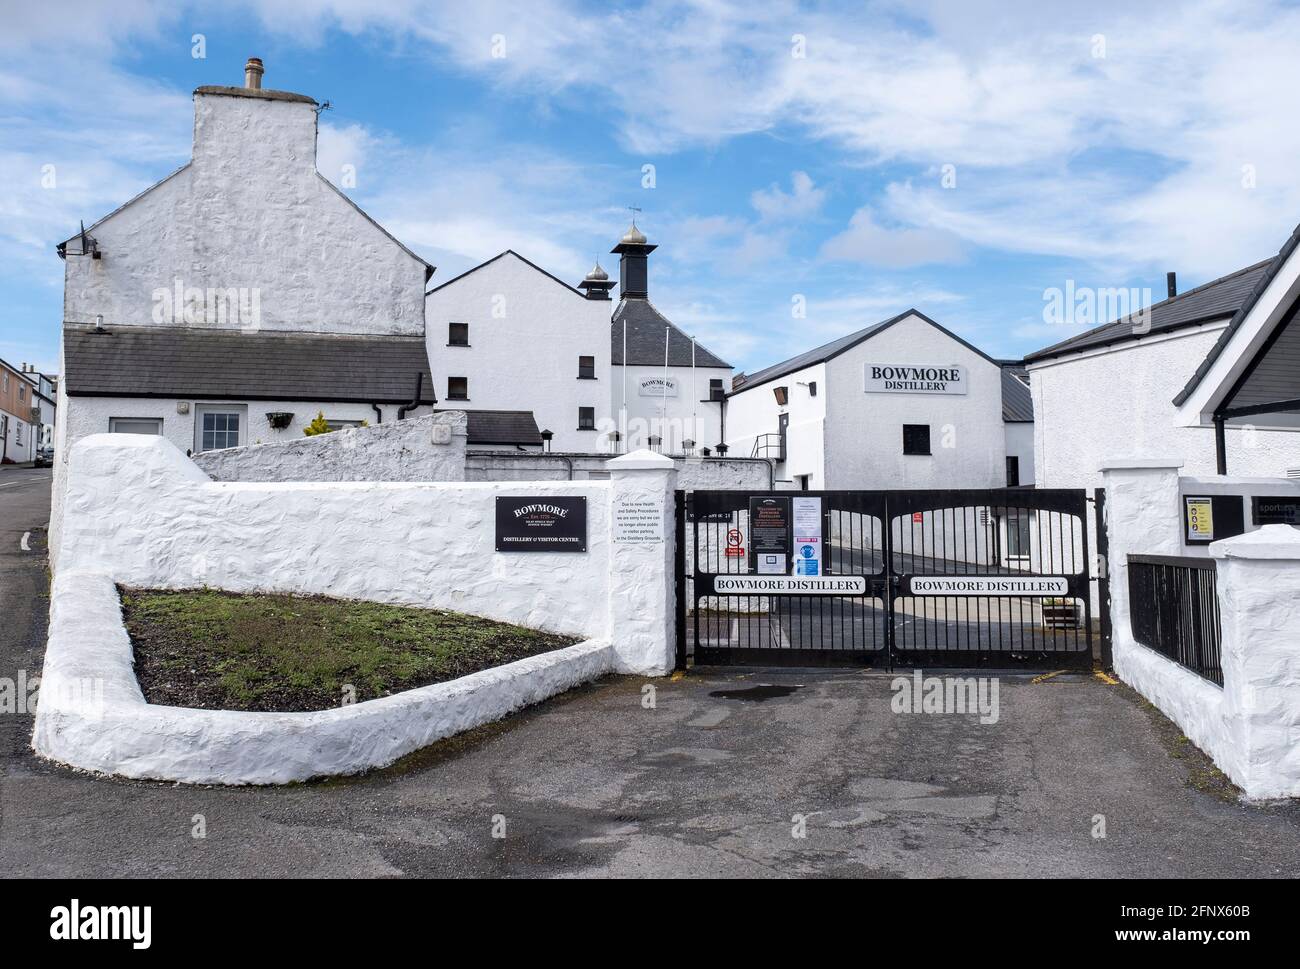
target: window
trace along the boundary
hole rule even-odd
[[[579,370],[578,379],[595,379],[595,361],[594,356],[579,356]]]
[[[162,418],[110,418],[108,430],[112,433],[128,433],[152,435],[162,435]]]
[[[468,400],[468,378],[464,377],[448,377],[447,398],[450,400]]]
[[[243,433],[246,422],[247,407],[241,405],[225,404],[201,405],[196,407],[196,450],[202,452],[237,447],[243,443]]]
[[[903,429],[903,454],[908,455],[931,455],[930,438],[930,425],[924,425],[904,424]]]
[[[724,395],[723,382],[722,378],[710,378],[709,385],[709,395],[708,399],[711,401],[718,401],[722,400]]]
[[[6,393],[9,388],[9,373],[7,370],[3,372],[3,389]]]
[[[1009,558],[1029,558],[1031,546],[1031,515],[1027,512],[1013,512],[1007,516],[1007,553]]]
[[[578,430],[595,430],[595,407],[579,407],[579,411]]]
[[[21,403],[26,399],[26,388],[24,384],[20,383],[18,389],[18,399]]]
[[[1010,455],[1006,457],[1006,483],[1008,487],[1018,487],[1020,483],[1019,464],[1019,457]]]
[[[24,444],[23,437],[24,425],[21,421],[15,423],[15,443],[20,446]]]
[[[469,346],[469,324],[462,322],[449,322],[448,341],[448,346]]]

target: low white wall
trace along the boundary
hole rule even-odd
[[[1197,554],[1182,543],[1181,494],[1205,492],[1206,480],[1180,478],[1178,459],[1113,460],[1102,467],[1106,486],[1114,671],[1172,720],[1251,798],[1300,797],[1300,530],[1275,524],[1209,545],[1207,554],[1215,559],[1221,624],[1222,689],[1135,640],[1132,631],[1127,557],[1138,554],[1191,557]],[[1217,478],[1213,492],[1242,495],[1287,493],[1284,480]]]
[[[194,462],[217,481],[461,481],[465,479],[466,413],[453,411],[340,430],[310,437],[300,435],[293,440],[206,452],[194,455]]]
[[[191,709],[147,704],[134,676],[131,647],[113,580],[106,574],[63,570],[54,582],[49,637],[32,746],[39,754],[81,769],[130,777],[207,784],[282,784],[324,775],[344,775],[384,766],[430,743],[499,718],[611,671],[616,660],[609,640],[592,640],[443,683],[330,710],[300,713],[256,713]]]
[[[608,477],[607,464],[613,455],[581,453],[506,452],[471,449],[466,456],[465,479],[472,481],[535,480],[587,480],[593,473],[600,478]],[[773,482],[772,463],[762,459],[670,456],[678,472],[677,487],[684,490],[710,489],[769,490]]]

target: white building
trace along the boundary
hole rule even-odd
[[[1238,318],[1255,306],[1266,288],[1281,306],[1278,276],[1294,245],[1294,236],[1281,254],[1029,355],[1025,360],[1030,374],[1035,418],[1035,481],[1039,487],[1099,487],[1102,483],[1101,466],[1106,460],[1133,455],[1177,455],[1185,461],[1184,474],[1215,474],[1217,468],[1214,407],[1188,403],[1184,390],[1221,343],[1242,327]],[[1295,417],[1278,414],[1240,414],[1225,421],[1223,460],[1233,475],[1275,476],[1300,468],[1300,436]]]
[[[1033,464],[1032,453],[1025,455],[1022,426],[1034,417],[1011,376],[1012,420],[1007,419],[1004,366],[914,309],[747,376],[726,398],[726,438],[732,455],[776,458],[778,478],[796,488],[818,490],[851,489],[998,488],[1008,485],[1008,453],[1020,457],[1020,469]],[[1016,439],[1009,449],[1008,436],[1014,426]]]
[[[440,406],[468,410],[471,448],[535,448],[545,439],[550,450],[571,453],[612,453],[650,446],[672,453],[716,447],[721,441],[721,402],[732,373],[730,366],[668,321],[648,299],[648,254],[655,249],[634,225],[612,251],[620,256],[619,301],[611,317],[610,291],[615,285],[598,264],[575,288],[510,249],[428,292],[426,302],[428,352]]]
[[[625,450],[648,446],[672,452],[711,450],[724,442],[722,411],[734,368],[670,322],[649,299],[648,257],[656,248],[634,224],[611,251],[620,256],[620,302],[613,316],[611,358],[613,362],[613,410]]]
[[[472,413],[470,446],[536,446],[538,431],[550,431],[552,450],[570,452],[609,451],[606,431],[598,430],[598,422],[609,417],[610,383],[609,325],[611,304],[607,295],[589,297],[510,249],[430,291],[426,298],[427,346],[436,392],[443,405]],[[535,426],[513,424],[513,433],[486,435],[478,431],[492,422],[476,413],[486,411],[529,415]],[[494,431],[509,423],[499,420]]]
[[[261,61],[249,60],[244,87],[201,87],[196,90],[192,161],[58,248],[66,263],[62,367],[56,432],[53,531],[60,516],[63,464],[71,444],[89,434],[112,431],[163,434],[186,452],[295,438],[319,412],[334,423],[393,420],[433,403],[424,332],[424,289],[433,269],[374,222],[316,171],[317,103],[304,95],[260,89]]]

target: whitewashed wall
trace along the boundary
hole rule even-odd
[[[106,325],[155,325],[153,291],[173,288],[178,278],[184,287],[258,290],[261,330],[422,335],[426,265],[374,224],[316,171],[317,118],[314,104],[250,97],[195,93],[193,162],[91,228],[103,255],[102,260],[71,256],[65,262],[65,322],[92,323],[101,313]],[[205,318],[200,325],[221,326],[217,319]]]
[[[1300,655],[1295,632],[1300,626],[1300,530],[1274,524],[1209,546],[1208,553],[1216,562],[1221,628],[1222,689],[1136,641],[1132,632],[1128,556],[1137,554],[1194,557],[1198,554],[1183,544],[1180,496],[1199,490],[1197,481],[1179,477],[1179,459],[1116,459],[1105,463],[1114,667],[1116,674],[1171,718],[1250,798],[1300,797],[1300,748],[1294,731],[1300,720]],[[1287,494],[1286,483],[1220,478],[1220,484],[1256,494]]]
[[[594,452],[606,450],[599,431],[578,431],[579,407],[593,407],[597,421],[609,415],[611,301],[587,299],[510,252],[429,293],[426,300],[427,344],[436,395],[442,405],[471,410],[526,410],[534,412],[539,429],[552,430],[555,450]],[[469,347],[448,347],[448,323],[469,323]],[[469,401],[447,400],[447,381],[452,376],[468,378]],[[579,379],[579,356],[594,356],[596,379]]]
[[[193,461],[216,481],[460,481],[465,479],[466,414],[452,411],[361,427],[349,428],[295,440],[205,452],[194,455]]]
[[[826,438],[828,488],[987,488],[1005,485],[1005,428],[1002,420],[1001,368],[914,315],[886,329],[829,362]],[[964,395],[864,393],[864,367],[868,362],[884,364],[960,364],[967,372],[968,394]],[[930,424],[932,456],[903,455],[903,424]]]
[[[1019,486],[1035,485],[1036,480],[1036,472],[1034,451],[1035,443],[1035,430],[1033,422],[1004,422],[1007,457],[1014,456],[1019,457]]]
[[[465,478],[470,481],[537,480],[584,480],[591,477],[604,478],[608,476],[608,455],[519,453],[480,451],[471,451],[466,455]],[[707,489],[750,489],[758,491],[768,490],[772,482],[771,464],[760,460],[670,456],[678,472],[677,487],[684,490]]]
[[[1100,487],[1102,462],[1119,454],[1173,453],[1182,457],[1187,474],[1216,473],[1214,429],[1182,426],[1172,402],[1207,354],[1224,326],[1220,323],[1033,364],[1030,368],[1035,415],[1036,484],[1044,488]],[[1229,472],[1234,476],[1283,475],[1287,469],[1300,467],[1300,431],[1258,429],[1251,432],[1229,426],[1226,433]]]
[[[779,414],[783,412],[790,414],[786,462],[778,467],[778,476],[784,481],[794,482],[802,475],[809,475],[809,489],[827,489],[824,446],[827,403],[829,391],[826,364],[818,364],[743,391],[728,399],[726,420],[728,443],[734,456],[747,456],[753,453],[755,441],[762,435],[779,433]],[[789,389],[788,406],[777,405],[773,390],[781,385]],[[811,396],[808,386],[816,382],[817,396]]]
[[[666,374],[663,366],[615,366],[611,368],[611,408],[608,413],[613,421],[625,425],[625,446],[632,450],[648,446],[648,437],[653,435],[662,438],[664,449],[679,451],[683,440],[694,440],[698,447],[713,447],[722,442],[721,403],[708,400],[710,378],[722,378],[724,390],[729,390],[732,373],[730,369],[696,367],[693,378],[690,367],[668,367],[666,373],[679,389],[676,396],[641,396],[639,392],[641,381],[648,378],[661,378]],[[625,420],[622,413],[624,378],[627,382],[627,407]],[[620,328],[615,324],[612,331],[615,341],[619,338]]]

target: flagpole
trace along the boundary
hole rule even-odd
[[[696,389],[696,338],[692,336],[691,392],[692,406],[692,420],[691,433],[692,437],[697,434],[698,430],[697,423],[697,411],[698,395]]]
[[[622,386],[623,396],[620,433],[620,440],[622,444],[622,451],[626,453],[627,443],[626,439],[627,431],[627,381],[628,367],[627,344],[627,318],[625,313],[623,331],[623,349]]]

